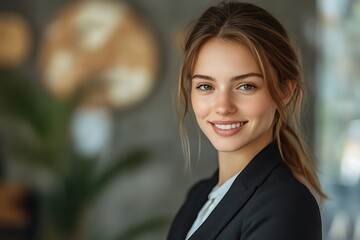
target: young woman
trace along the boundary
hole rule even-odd
[[[184,113],[181,120],[181,127],[185,152],[189,152],[189,145],[184,128],[184,119],[189,108],[189,98],[199,126],[217,150],[219,168],[211,178],[197,183],[189,192],[185,202],[174,219],[167,240],[210,240],[214,239],[229,240],[321,240],[321,220],[317,200],[325,198],[318,181],[314,167],[298,130],[298,124],[303,91],[303,82],[299,57],[284,28],[275,18],[262,8],[246,3],[222,3],[215,7],[210,7],[196,22],[186,41],[184,62],[181,71],[179,83],[179,101],[184,104]]]

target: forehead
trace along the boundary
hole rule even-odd
[[[250,72],[261,73],[256,60],[254,56],[250,50],[247,46],[241,43],[233,41],[216,38],[212,38],[203,44],[200,49],[195,59],[193,69],[193,74],[228,74],[233,75],[244,74]]]

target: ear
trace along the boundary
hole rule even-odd
[[[287,85],[284,92],[283,99],[284,104],[287,105],[290,101],[296,88],[297,84],[295,80],[288,80],[286,84]]]

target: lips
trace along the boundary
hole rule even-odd
[[[230,136],[234,135],[239,132],[242,128],[247,122],[248,121],[229,121],[223,122],[225,121],[217,121],[213,122],[210,122],[213,128],[218,135],[225,136]]]
[[[239,123],[227,124],[214,124],[216,128],[223,130],[228,130],[238,128],[244,125],[244,122],[237,122]]]

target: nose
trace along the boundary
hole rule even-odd
[[[231,93],[230,93],[226,91],[219,93],[219,94],[216,100],[216,113],[220,115],[227,115],[232,114],[236,112],[236,105],[234,104],[234,100],[232,95],[231,94]]]

